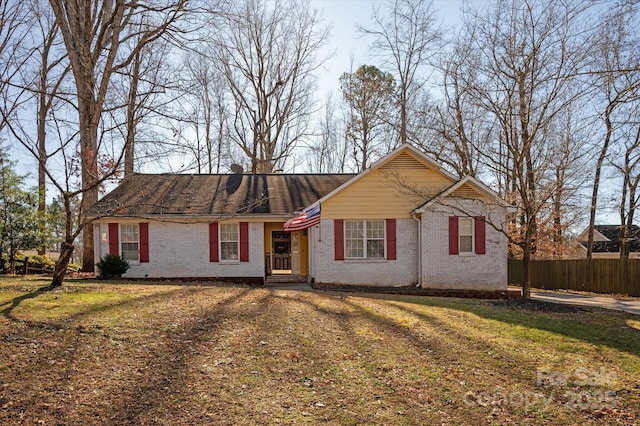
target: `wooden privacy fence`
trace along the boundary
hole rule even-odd
[[[7,273],[12,272],[16,274],[22,275],[29,274],[38,274],[49,273],[53,272],[54,266],[53,264],[43,264],[39,262],[33,262],[27,257],[23,259],[15,259],[15,263],[12,265],[4,265],[8,269],[0,269],[0,273]]]
[[[530,287],[550,290],[559,289],[585,291],[610,294],[626,294],[632,296],[640,296],[640,259],[632,259],[624,261],[618,259],[592,259],[590,264],[588,259],[579,259],[577,260],[536,260],[531,262],[530,277]],[[522,285],[523,264],[521,260],[509,259],[508,265],[509,284]]]

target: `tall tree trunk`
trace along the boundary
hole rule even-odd
[[[523,273],[522,290],[522,294],[523,298],[527,299],[531,299],[531,285],[530,281],[531,261],[531,256],[530,243],[527,242],[528,236],[526,236],[524,246],[522,247],[523,251]],[[530,233],[527,230],[526,234]]]
[[[607,153],[613,130],[613,126],[610,117],[613,107],[611,103],[605,112],[606,133],[604,143],[601,149],[596,165],[593,188],[592,191],[590,211],[588,231],[587,248],[587,258],[592,259],[595,221],[601,172]]]
[[[400,144],[404,144],[407,143],[407,102],[406,89],[403,87],[400,102]]]
[[[37,124],[38,184],[38,207],[37,214],[38,218],[40,235],[43,240],[38,249],[38,254],[43,256],[46,252],[46,242],[44,237],[46,233],[46,163],[47,159],[46,140],[46,131],[47,115],[51,107],[51,103],[48,98],[54,95],[61,80],[61,78],[55,86],[51,94],[47,93],[49,87],[48,83],[49,71],[49,54],[57,33],[57,27],[55,24],[49,31],[46,36],[42,52],[40,56],[41,60],[38,86],[39,92],[38,97]]]
[[[62,285],[66,274],[67,268],[74,250],[74,242],[79,230],[74,233],[73,226],[73,213],[71,207],[71,196],[65,193],[63,196],[63,204],[65,212],[65,237],[60,247],[60,256],[54,267],[54,271],[51,283],[49,286],[44,288],[43,290],[49,290],[58,287]]]
[[[46,252],[46,243],[44,237],[46,233],[46,155],[46,129],[45,127],[47,110],[43,107],[46,103],[44,91],[41,91],[39,98],[39,103],[37,129],[38,169],[38,208],[37,212],[40,234],[42,242],[38,247],[38,254],[43,256]]]
[[[553,225],[553,258],[557,259],[561,258],[564,251],[563,246],[562,213],[561,207],[562,205],[562,190],[564,187],[563,176],[559,167],[556,170],[556,184],[557,186],[554,192],[553,199],[553,207],[552,211]]]
[[[48,289],[52,289],[58,287],[62,285],[66,274],[67,267],[69,263],[74,250],[73,240],[62,242],[60,251],[60,255],[58,260],[55,265],[53,274],[52,281]]]
[[[137,51],[133,60],[131,74],[132,72],[127,105],[127,132],[125,144],[124,167],[124,175],[128,176],[134,173],[135,141],[137,126],[136,111],[138,95],[138,89],[140,77],[141,57],[141,51]]]
[[[82,168],[82,185],[83,189],[81,204],[81,213],[84,217],[85,212],[98,200],[98,183],[99,181],[97,159],[97,134],[100,117],[100,113],[96,109],[96,104],[90,87],[85,87],[79,99],[80,133],[80,137]],[[82,272],[94,272],[94,262],[93,225],[89,223],[83,226],[83,237]]]

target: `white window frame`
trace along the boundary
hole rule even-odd
[[[344,249],[345,259],[350,260],[386,260],[386,221],[383,219],[367,219],[363,220],[344,220]],[[367,234],[367,230],[369,222],[380,222],[382,225],[382,238],[369,238]],[[373,257],[369,256],[367,242],[370,241],[382,241],[382,257]],[[348,241],[358,241],[362,241],[362,256],[351,256],[352,252],[348,246]],[[362,238],[357,238],[349,237],[348,233],[351,225],[357,223],[362,226]]]
[[[229,263],[240,263],[240,232],[238,223],[219,223],[219,252],[220,262]],[[225,258],[225,252],[223,249],[223,245],[228,243],[235,243],[236,247],[235,254],[237,255],[234,257]],[[235,230],[226,230],[224,229],[230,227],[234,227],[236,232],[232,232]],[[232,233],[236,237],[233,239],[227,239]]]
[[[475,253],[475,223],[474,218],[470,217],[458,217],[458,242],[459,254],[464,255],[469,255]],[[469,250],[463,250],[463,238],[470,238],[470,245]],[[469,223],[469,232],[463,234],[464,223]]]
[[[140,233],[139,224],[135,223],[121,223],[119,226],[119,245],[120,253],[121,257],[131,263],[135,264],[140,263]],[[131,245],[135,244],[137,247],[136,251],[137,257],[129,259],[130,258],[125,257],[125,244]],[[135,240],[133,239],[125,239],[125,235],[129,234],[135,234],[136,236]],[[129,233],[127,230],[128,227],[133,227],[133,231]],[[133,250],[126,250],[127,253],[133,253]]]

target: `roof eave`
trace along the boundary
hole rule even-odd
[[[272,214],[267,214],[263,213],[255,214],[220,214],[214,215],[208,214],[204,215],[190,214],[182,214],[174,213],[172,214],[147,214],[125,215],[105,215],[93,220],[93,222],[104,222],[127,219],[150,220],[160,222],[182,222],[187,223],[200,222],[204,223],[209,222],[217,222],[230,220],[234,219],[252,221],[269,221],[280,220],[284,221],[292,216],[284,213]]]
[[[432,198],[414,210],[414,213],[423,213],[430,207],[438,202],[438,200],[449,196],[458,188],[465,184],[469,184],[471,185],[480,192],[486,195],[494,201],[496,205],[506,209],[508,213],[514,213],[518,211],[516,207],[511,205],[504,200],[493,190],[472,176],[467,176],[459,180],[447,189]]]

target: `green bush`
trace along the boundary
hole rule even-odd
[[[74,263],[69,263],[67,266],[67,272],[79,272],[81,269],[81,265]]]
[[[99,273],[98,277],[102,279],[118,278],[122,276],[130,267],[128,261],[121,257],[117,255],[113,255],[107,254],[96,264]]]
[[[29,257],[29,263],[37,265],[43,267],[53,267],[56,263],[46,255],[34,255]]]

